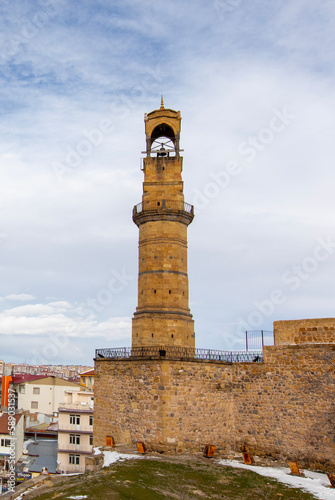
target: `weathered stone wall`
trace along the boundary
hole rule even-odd
[[[182,451],[186,448],[199,449],[205,441],[224,441],[232,426],[231,394],[226,398],[222,398],[218,388],[224,372],[231,370],[232,365],[195,361],[184,362],[170,360],[134,361],[130,360],[110,361],[102,359],[96,361],[95,412],[94,437],[95,444],[99,446],[105,444],[105,436],[112,435],[117,443],[130,443],[140,440],[152,445],[170,446],[172,450]]]
[[[274,321],[274,331],[275,345],[306,344],[318,344],[335,343],[335,318],[320,318],[316,319],[296,320]]]
[[[238,440],[247,442],[259,453],[285,456],[292,459],[299,459],[302,463],[315,467],[323,466],[335,468],[335,431],[334,427],[335,415],[334,363],[335,359],[335,345],[320,344],[320,345],[273,346],[264,348],[264,363],[258,367],[234,365],[235,379],[231,387],[234,397],[235,435]]]
[[[94,438],[95,445],[104,445],[106,435],[112,435],[117,444],[144,441],[150,448],[180,452],[186,449],[201,451],[206,443],[215,444],[218,450],[239,449],[242,443],[247,443],[255,453],[284,456],[291,459],[297,458],[304,464],[312,466],[324,466],[334,470],[335,433],[334,429],[335,411],[334,371],[335,345],[314,345],[275,346],[264,348],[264,363],[243,363],[227,364],[204,361],[182,361],[165,360],[125,361],[96,360],[95,411]]]

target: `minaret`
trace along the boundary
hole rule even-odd
[[[144,177],[142,202],[133,208],[133,220],[139,228],[139,264],[138,287],[138,306],[134,315],[132,329],[132,346],[159,346],[166,347],[173,346],[195,348],[194,323],[189,307],[187,263],[187,226],[192,222],[194,215],[193,206],[184,202],[182,173],[182,158],[180,154],[180,139],[181,119],[180,112],[165,108],[162,97],[160,109],[145,114],[146,156],[143,160]]]

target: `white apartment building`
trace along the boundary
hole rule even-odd
[[[57,462],[59,471],[64,473],[75,472],[85,472],[85,456],[92,453],[93,443],[93,410],[94,392],[79,392],[67,391],[65,395],[65,402],[59,406],[58,435],[58,458]]]
[[[17,401],[16,405],[18,410],[28,411],[31,413],[41,413],[52,416],[57,414],[60,404],[64,402],[65,392],[70,390],[75,391],[80,391],[80,385],[54,376],[40,377],[26,376],[26,380],[24,376],[14,376],[12,384],[16,391]]]

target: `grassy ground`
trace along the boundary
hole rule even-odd
[[[312,500],[313,496],[300,490],[290,488],[276,481],[258,475],[250,471],[223,466],[210,459],[174,459],[162,458],[154,459],[148,457],[140,459],[114,463],[108,468],[104,468],[101,472],[63,478],[44,487],[44,492],[33,491],[23,498],[41,500],[65,499],[71,496],[87,495],[87,500],[159,500],[174,499],[181,500],[206,499],[247,500],[252,499],[275,500]]]

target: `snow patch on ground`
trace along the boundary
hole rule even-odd
[[[29,445],[34,443],[35,441],[34,439],[30,438],[28,440],[24,441],[23,446],[23,454],[28,454],[28,447]]]
[[[37,488],[38,488],[39,485],[37,485],[29,488],[18,496],[18,497],[15,498],[15,500],[23,500],[23,498],[27,495],[25,494],[29,493]],[[10,498],[12,498],[11,496]]]
[[[221,460],[217,463],[228,466],[250,470],[260,475],[273,478],[287,485],[297,488],[299,488],[312,494],[317,498],[323,500],[335,500],[335,489],[329,488],[330,484],[326,474],[318,473],[306,470],[303,471],[307,478],[289,475],[291,469],[287,468],[277,468],[246,465],[235,460]]]
[[[86,495],[76,495],[78,496],[74,496],[66,497],[67,499],[80,500],[88,498],[88,496]]]
[[[24,447],[26,447],[30,444],[35,442],[35,439],[31,438],[30,438],[24,441]]]
[[[115,451],[104,451],[104,462],[103,467],[107,467],[113,463],[120,461],[131,459],[139,459],[143,458],[143,456],[130,454],[119,453]]]

